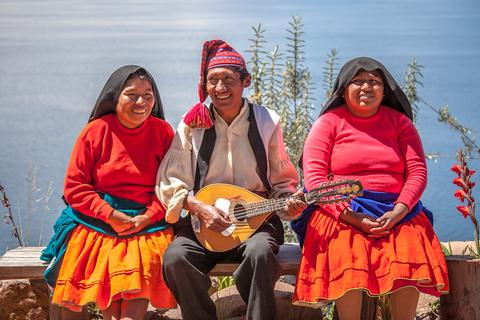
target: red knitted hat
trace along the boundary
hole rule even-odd
[[[210,128],[213,124],[209,111],[203,104],[208,96],[205,83],[206,73],[211,69],[217,67],[238,67],[247,71],[244,58],[226,42],[222,40],[212,40],[210,41],[205,41],[202,50],[202,55],[199,81],[198,86],[198,93],[200,102],[193,106],[187,113],[184,118],[184,122],[191,127]]]
[[[242,69],[246,70],[246,64],[244,58],[226,42],[221,40],[211,40],[204,43],[202,51],[202,56],[199,81],[198,86],[198,91],[200,102],[204,102],[208,95],[206,91],[205,80],[208,70],[217,67],[239,67]]]

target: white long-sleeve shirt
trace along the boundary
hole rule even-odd
[[[216,132],[216,139],[207,174],[204,181],[204,185],[215,183],[226,183],[235,185],[251,191],[265,192],[266,189],[258,173],[258,166],[248,138],[249,120],[248,122],[249,109],[246,100],[244,105],[236,118],[229,126],[214,109],[215,117],[214,123]],[[163,160],[157,176],[156,192],[158,197],[167,207],[167,216],[179,216],[183,206],[184,199],[193,188],[195,179],[196,161],[195,147],[192,142],[192,129],[181,120],[171,146]],[[268,143],[267,157],[268,161],[268,178],[272,188],[269,195],[270,198],[276,198],[284,194],[294,193],[299,180],[298,175],[285,150],[280,124],[276,123],[275,127]],[[257,124],[260,132],[262,124],[257,118]]]

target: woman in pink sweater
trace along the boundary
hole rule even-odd
[[[335,299],[340,319],[360,319],[362,290],[373,296],[390,294],[393,319],[413,319],[420,292],[437,296],[448,291],[447,269],[439,242],[433,230],[431,213],[423,207],[420,198],[426,186],[427,174],[424,154],[418,133],[412,122],[412,109],[404,93],[384,66],[371,58],[357,58],[348,62],[341,70],[335,84],[333,94],[313,126],[305,143],[303,162],[306,189],[310,190],[325,182],[332,176],[334,180],[349,179],[359,179],[366,190],[363,197],[356,199],[350,204],[337,205],[326,208],[312,208],[306,231],[302,258],[294,300],[298,304],[318,305]]]

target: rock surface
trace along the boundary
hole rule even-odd
[[[277,313],[278,319],[285,320],[297,320],[322,319],[321,310],[305,307],[295,306],[291,304],[291,299],[294,290],[294,286],[281,282],[277,282],[275,286],[275,292],[277,307]],[[217,317],[220,319],[226,319],[230,320],[237,319],[244,319],[246,312],[246,305],[240,296],[235,286],[229,287],[212,294],[212,298],[217,306]]]
[[[181,315],[181,311],[179,307],[175,309],[161,310],[162,311],[156,310],[150,305],[147,313],[145,317],[145,320],[180,320],[182,319]]]
[[[0,282],[0,320],[44,320],[48,319],[48,290],[43,280],[5,280]],[[281,282],[277,282],[275,289],[279,319],[322,319],[320,310],[311,308],[294,306],[290,303],[294,288],[292,285]],[[213,294],[211,298],[215,301],[220,319],[244,319],[245,316],[246,306],[235,287],[228,287]],[[421,293],[417,311],[417,319],[431,320],[438,319],[438,315],[431,310],[431,305],[439,299]],[[181,315],[180,308],[165,310],[162,312],[158,312],[150,306],[146,319],[155,320],[181,320]]]
[[[48,291],[45,282],[42,280],[5,280],[0,282],[0,319],[11,320],[41,320],[48,319]]]

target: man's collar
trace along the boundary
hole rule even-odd
[[[233,124],[234,122],[238,122],[236,120],[244,116],[246,112],[247,114],[248,112],[248,104],[249,102],[247,98],[241,98],[243,99],[243,103],[238,114],[234,119],[231,124]],[[213,103],[211,104],[213,112],[213,117],[215,122],[218,120],[216,119],[221,119],[221,121],[225,122],[225,121],[217,111]]]

